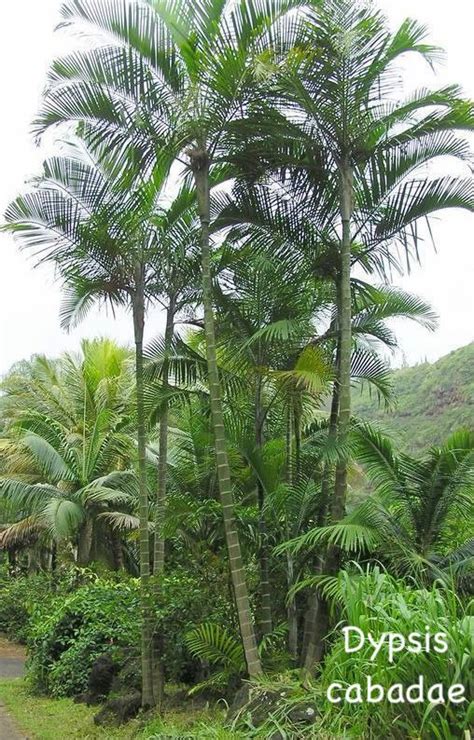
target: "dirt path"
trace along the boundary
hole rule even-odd
[[[15,645],[0,637],[0,679],[20,678],[24,675],[25,652],[21,646]],[[0,740],[25,740],[25,736],[20,733],[9,716],[3,704],[0,699]]]

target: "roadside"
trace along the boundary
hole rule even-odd
[[[22,677],[24,673],[25,653],[23,648],[0,637],[0,740],[95,740],[99,738],[110,740],[148,740],[159,737],[189,737],[224,740],[233,740],[241,736],[225,730],[222,726],[224,712],[220,709],[211,709],[191,700],[184,701],[176,695],[174,700],[170,695],[170,705],[164,718],[155,717],[136,719],[119,728],[95,726],[93,719],[98,707],[89,707],[70,698],[56,698],[32,695]]]
[[[15,645],[0,637],[0,682],[6,679],[21,679],[24,673],[25,655],[24,649],[20,645]],[[24,740],[27,736],[23,734],[17,727],[7,710],[0,691],[0,740]]]

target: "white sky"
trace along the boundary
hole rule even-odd
[[[26,182],[38,170],[43,155],[34,144],[30,131],[31,122],[37,112],[49,62],[52,57],[75,42],[53,33],[61,0],[4,0],[0,5],[0,26],[2,33],[0,48],[0,88],[4,105],[0,121],[0,160],[2,167],[0,182],[0,215]],[[77,348],[80,337],[106,335],[126,343],[132,340],[130,317],[120,314],[117,319],[95,312],[68,336],[59,327],[58,313],[61,290],[50,269],[44,267],[36,270],[25,254],[21,254],[10,235],[0,234],[0,373],[5,372],[12,363],[38,352],[55,355],[66,349]],[[410,364],[425,359],[435,359],[473,340],[473,298],[474,260],[473,244],[474,220],[472,215],[452,210],[442,214],[435,223],[436,253],[427,245],[423,250],[423,265],[414,268],[411,275],[397,280],[398,284],[428,300],[440,316],[440,327],[433,335],[408,323],[398,324],[397,329],[403,351]],[[447,51],[447,61],[437,72],[436,80],[415,61],[408,64],[408,84],[441,84],[455,82],[462,85],[467,95],[474,97],[472,30],[474,26],[474,4],[467,0],[380,0],[379,5],[385,9],[395,24],[406,16],[416,17],[430,26],[432,40]],[[162,329],[162,317],[156,310],[148,319],[148,336]]]

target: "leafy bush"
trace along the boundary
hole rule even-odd
[[[17,642],[26,643],[28,637],[30,618],[35,607],[39,602],[50,603],[54,596],[51,586],[51,578],[43,573],[28,577],[11,578],[6,576],[0,578],[0,632],[6,634],[8,638]]]
[[[29,677],[35,690],[58,696],[71,696],[85,692],[91,667],[97,657],[106,651],[122,669],[122,675],[139,672],[140,624],[139,583],[135,579],[111,577],[107,579],[91,575],[92,581],[69,593],[62,593],[46,610],[40,601],[33,611],[28,639],[29,659]],[[164,638],[164,663],[166,678],[176,682],[192,682],[200,674],[201,666],[186,647],[185,634],[208,616],[224,623],[230,619],[229,601],[218,592],[218,585],[213,581],[207,584],[182,569],[177,568],[163,578],[158,602],[156,606],[157,626]]]
[[[190,695],[206,689],[216,690],[221,693],[235,692],[235,688],[246,673],[246,667],[242,642],[236,633],[232,633],[220,624],[203,623],[186,634],[185,638],[188,649],[192,655],[209,665],[213,669],[210,676],[205,680],[194,685],[190,692]],[[263,637],[259,645],[259,653],[265,668],[275,669],[288,663],[289,657],[284,648],[285,639],[288,630],[285,622]]]
[[[187,645],[186,636],[191,630],[203,622],[210,619],[220,625],[232,624],[232,607],[217,573],[212,572],[213,577],[207,578],[204,573],[192,572],[176,567],[164,577],[161,588],[161,593],[157,607],[158,627],[164,637],[164,659],[166,679],[170,681],[190,684],[201,678],[201,664],[192,654]]]
[[[35,689],[57,696],[71,696],[85,691],[90,670],[97,657],[107,651],[118,661],[123,661],[125,656],[134,655],[139,649],[140,627],[140,616],[138,584],[134,581],[116,583],[97,579],[94,583],[81,587],[71,594],[56,601],[50,614],[46,616],[42,609],[33,613],[28,645],[30,656],[28,664],[30,679]]]

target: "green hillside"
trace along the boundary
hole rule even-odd
[[[466,346],[452,352],[434,363],[425,363],[412,367],[400,369],[394,372],[395,400],[395,409],[388,412],[380,405],[374,395],[370,396],[366,388],[361,394],[353,393],[353,408],[354,414],[363,418],[380,421],[387,429],[396,433],[404,447],[411,452],[416,452],[443,441],[454,430],[462,426],[474,428],[474,342]]]

